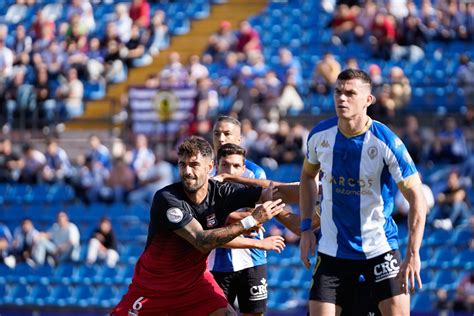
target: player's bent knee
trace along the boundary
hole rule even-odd
[[[410,315],[410,296],[405,294],[402,294],[383,300],[379,303],[379,308],[383,316],[401,316]]]

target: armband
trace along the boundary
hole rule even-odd
[[[312,225],[312,219],[308,218],[301,220],[300,226],[301,232],[304,232],[310,230]]]

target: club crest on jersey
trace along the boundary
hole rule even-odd
[[[373,159],[377,156],[378,152],[377,148],[374,146],[372,146],[368,148],[367,153],[370,158]]]
[[[383,262],[380,264],[374,266],[374,268],[375,282],[379,282],[384,280],[386,279],[393,278],[397,276],[400,269],[397,258],[394,257],[391,253],[387,253],[384,257],[385,262]]]
[[[213,227],[217,224],[217,220],[215,215],[214,213],[212,214],[207,216],[206,219],[207,227],[210,228],[208,227]]]
[[[171,208],[166,211],[166,215],[168,219],[171,223],[177,223],[179,222],[183,219],[184,215],[181,209],[177,208],[178,207],[174,207],[172,208]]]

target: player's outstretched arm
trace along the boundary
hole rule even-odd
[[[282,212],[275,217],[279,222],[292,232],[298,236],[301,236],[301,230],[300,225],[301,219],[300,215],[294,213],[286,207]],[[320,227],[320,216],[319,205],[315,210],[312,215],[312,219],[311,230],[313,231]]]
[[[399,274],[400,285],[403,292],[408,294],[409,288],[413,292],[415,288],[415,279],[420,289],[422,288],[422,281],[420,276],[421,262],[419,251],[423,237],[425,223],[427,211],[427,206],[420,180],[418,183],[409,189],[400,188],[402,193],[409,203],[410,207],[408,219],[409,236],[405,260],[402,264]],[[417,173],[415,176],[418,177]]]
[[[222,246],[223,248],[244,249],[250,249],[248,248],[270,251],[274,251],[278,253],[281,253],[285,247],[284,237],[278,236],[269,236],[261,240],[247,238],[241,237],[237,237],[226,244]]]
[[[280,198],[287,203],[299,203],[299,182],[289,183],[278,182],[272,180],[262,179],[248,178],[240,176],[223,173],[213,177],[218,181],[234,182],[250,186],[259,186],[263,188],[268,188],[272,183],[276,190],[274,194],[274,198]]]
[[[285,205],[280,199],[273,201],[268,201],[259,206],[253,211],[251,215],[234,224],[229,225],[221,228],[212,229],[208,230],[204,230],[199,222],[193,218],[190,223],[175,231],[175,233],[182,237],[203,253],[207,253],[213,249],[221,246],[227,243],[244,232],[258,225],[266,222],[280,213]]]
[[[301,223],[300,257],[301,261],[308,270],[311,266],[309,257],[308,255],[314,256],[315,254],[316,239],[311,227],[314,207],[316,204],[318,193],[318,186],[316,180],[321,166],[312,164],[305,159],[302,170],[300,180],[300,199]]]

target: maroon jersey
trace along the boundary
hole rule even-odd
[[[167,186],[155,194],[150,213],[151,220],[149,226],[148,237],[145,250],[136,265],[132,285],[142,290],[154,292],[158,295],[170,296],[183,294],[193,290],[194,286],[199,283],[207,266],[206,262],[208,254],[202,253],[185,240],[172,231],[185,227],[193,218],[198,220],[204,229],[210,229],[224,226],[228,214],[243,207],[253,207],[261,195],[261,188],[255,187],[248,187],[232,183],[222,183],[209,179],[208,193],[203,202],[198,205],[191,202],[186,196],[181,182]]]

